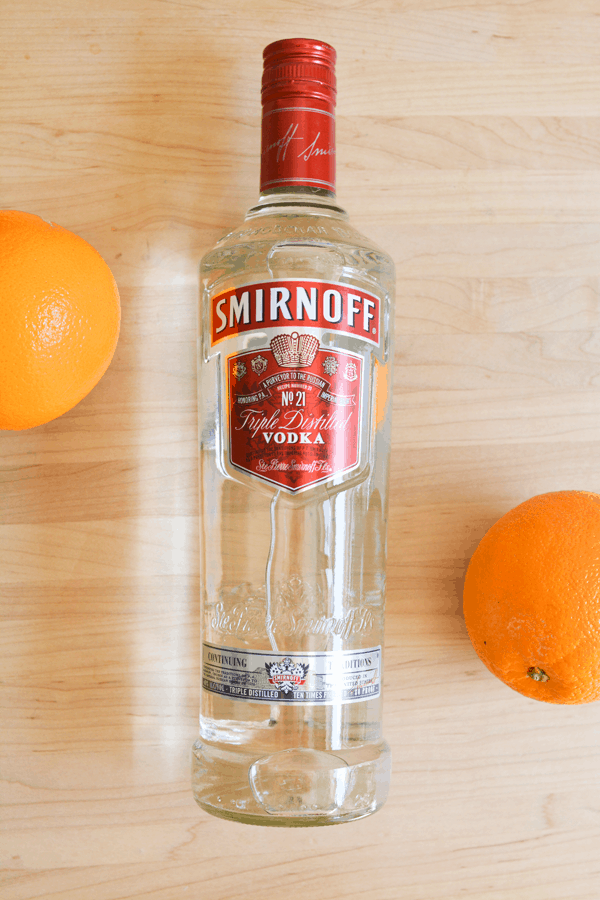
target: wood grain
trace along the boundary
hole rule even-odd
[[[600,893],[600,705],[560,709],[520,697],[492,677],[474,655],[460,614],[466,563],[488,527],[513,505],[537,493],[571,487],[600,492],[600,4],[594,0],[333,0],[224,0],[219,4],[180,0],[4,1],[0,26],[3,65],[0,140],[3,206],[35,212],[81,234],[103,254],[119,283],[124,311],[116,358],[97,388],[69,414],[41,428],[0,435],[1,877],[2,900],[250,900],[281,895],[291,900],[597,900]],[[269,40],[310,32],[338,48],[338,186],[353,223],[392,253],[398,272],[385,722],[395,761],[390,801],[377,816],[339,828],[280,832],[213,820],[195,807],[190,790],[189,753],[197,728],[199,670],[195,333],[198,259],[255,199],[258,176],[260,53]]]

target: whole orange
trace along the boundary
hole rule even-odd
[[[105,372],[113,356],[119,335],[120,307],[118,290],[110,269],[96,250],[80,237],[54,223],[50,224],[36,215],[13,210],[0,210],[0,428],[16,430],[29,428],[48,422],[69,410],[88,394]]]
[[[600,697],[600,495],[582,491],[561,491],[535,496],[511,510],[494,524],[480,542],[469,564],[464,589],[464,612],[467,629],[475,650],[490,671],[513,689],[529,697],[553,703],[574,704],[592,702]]]

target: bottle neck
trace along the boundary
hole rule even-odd
[[[294,187],[272,188],[262,192],[257,203],[248,210],[246,218],[268,215],[286,215],[313,214],[347,220],[347,213],[337,202],[335,193],[321,189],[302,186],[292,186]]]
[[[273,192],[318,192],[323,196],[335,198],[335,121],[333,105],[319,98],[294,95],[281,98],[264,104],[262,123],[261,179],[260,184],[261,196]]]

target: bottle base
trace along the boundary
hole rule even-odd
[[[304,827],[340,824],[368,816],[377,811],[386,800],[390,780],[391,758],[389,747],[385,741],[355,749],[327,752],[301,748],[295,748],[258,756],[198,741],[194,744],[192,759],[192,781],[195,800],[203,810],[215,816],[248,824],[281,827]]]

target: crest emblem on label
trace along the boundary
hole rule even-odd
[[[285,694],[291,693],[305,684],[307,675],[309,668],[309,664],[295,662],[289,657],[285,657],[283,660],[264,664],[267,672],[269,683],[274,686]]]
[[[281,368],[304,368],[311,365],[319,348],[319,339],[309,334],[300,335],[296,332],[279,334],[269,343],[277,362]]]
[[[330,348],[322,349],[317,336],[299,331],[286,331],[274,335],[268,347],[236,354],[228,358],[229,460],[233,466],[262,480],[295,493],[354,469],[360,464],[360,430],[361,420],[362,358],[357,354]]]
[[[239,362],[234,365],[232,369],[232,373],[236,380],[239,381],[246,375],[247,371],[245,364],[243,362]]]
[[[263,357],[259,355],[253,359],[251,364],[253,372],[259,375],[263,374],[266,369],[268,365],[267,360]]]

